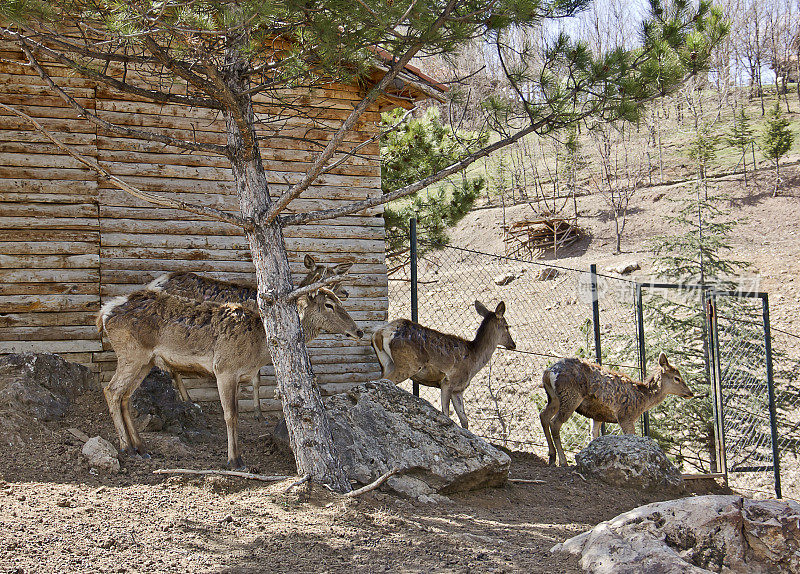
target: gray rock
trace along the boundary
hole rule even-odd
[[[112,472],[116,473],[120,471],[120,464],[117,455],[117,449],[110,443],[101,437],[97,436],[88,440],[84,445],[81,452],[86,458],[91,467],[106,472]]]
[[[679,488],[683,486],[683,481],[679,472],[656,443],[650,438],[631,435],[605,435],[594,440],[575,457],[579,473],[595,477],[609,484],[617,486],[646,489],[665,488]]]
[[[509,284],[517,278],[517,275],[513,272],[507,272],[494,277],[493,281],[496,285],[503,286]]]
[[[630,262],[622,263],[615,266],[606,267],[606,271],[616,273],[621,275],[625,275],[640,269],[640,263],[636,261],[632,261]]]
[[[131,404],[138,428],[144,432],[166,430],[175,434],[179,434],[189,439],[197,439],[210,436],[211,423],[196,404],[189,402],[183,402],[173,386],[170,374],[154,368],[132,395]]]
[[[94,374],[84,366],[66,361],[58,355],[50,354],[21,353],[7,355],[0,360],[0,409],[32,416],[43,421],[49,421],[62,417],[66,412],[73,398],[94,387],[96,379]]]
[[[510,463],[510,457],[468,431],[463,429],[426,401],[407,392],[388,381],[376,381],[357,386],[344,393],[324,398],[333,426],[332,431],[337,452],[349,478],[365,485],[393,468],[416,468],[411,472],[390,478],[386,484],[394,491],[415,498],[501,485],[507,480]],[[288,444],[285,422],[281,421],[276,428],[274,440],[279,444]],[[423,500],[442,500],[432,496]]]
[[[637,574],[641,572],[677,573],[695,573],[726,572],[733,574],[779,572],[800,573],[800,527],[800,504],[790,500],[755,501],[737,496],[712,495],[692,497],[642,506],[599,524],[590,530],[553,547],[551,552],[565,552],[580,556],[580,566],[588,573]]]

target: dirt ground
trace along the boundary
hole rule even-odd
[[[0,572],[526,572],[578,572],[575,559],[549,554],[552,545],[635,506],[670,497],[666,495],[610,488],[594,480],[585,480],[571,469],[549,467],[534,455],[514,455],[511,477],[544,481],[533,484],[511,483],[503,488],[453,495],[449,504],[423,504],[377,491],[345,501],[317,486],[302,486],[283,494],[290,481],[267,483],[227,477],[192,477],[155,475],[152,470],[163,468],[224,468],[226,442],[221,414],[214,405],[205,406],[206,438],[192,444],[165,433],[145,434],[152,459],[122,457],[122,474],[108,476],[89,469],[80,452],[82,443],[66,430],[71,427],[110,439],[115,435],[99,390],[80,396],[64,421],[48,423],[19,419],[16,427],[25,444],[9,445],[0,463]],[[269,426],[246,415],[240,423],[245,456],[251,471],[272,475],[294,474],[294,458],[271,444]],[[710,484],[696,484],[695,488],[709,490]]]
[[[319,487],[298,487],[284,494],[288,482],[264,483],[234,478],[153,475],[157,468],[224,468],[226,442],[218,406],[205,404],[208,434],[189,443],[163,432],[144,435],[153,453],[152,459],[122,458],[123,473],[109,476],[91,472],[80,453],[81,443],[65,429],[74,426],[90,436],[115,437],[100,390],[79,397],[66,420],[52,423],[0,417],[0,431],[13,424],[23,440],[4,445],[0,462],[0,572],[525,572],[542,573],[579,572],[575,559],[548,553],[552,545],[631,508],[675,495],[615,489],[577,475],[573,468],[552,468],[532,454],[514,454],[511,477],[541,481],[533,484],[510,483],[502,488],[449,496],[452,503],[424,504],[378,492],[345,501]],[[730,185],[728,190],[742,222],[734,231],[733,244],[738,257],[751,261],[771,296],[774,325],[792,332],[800,332],[800,298],[797,289],[800,236],[795,225],[800,215],[797,167],[786,170],[792,185],[775,199],[767,191]],[[669,229],[666,216],[678,208],[670,199],[681,193],[663,188],[646,190],[637,198],[624,242],[627,253],[613,255],[613,234],[607,212],[597,203],[581,203],[588,238],[558,263],[578,267],[594,262],[604,266],[632,258],[639,259],[646,275],[650,256],[646,240]],[[293,458],[272,445],[269,425],[244,415],[240,423],[245,459],[253,473],[293,475]],[[469,215],[454,235],[454,244],[502,253],[502,240],[497,232],[504,213],[501,208],[481,209]],[[722,491],[716,484],[691,482],[698,493]],[[523,205],[506,211],[506,218],[528,215]]]

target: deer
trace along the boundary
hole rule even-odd
[[[694,395],[677,369],[670,364],[664,352],[659,354],[657,371],[644,381],[637,381],[623,374],[582,359],[574,358],[561,359],[544,371],[542,380],[548,402],[540,414],[540,420],[548,444],[549,464],[554,464],[557,452],[560,466],[568,466],[560,438],[560,428],[575,411],[592,420],[591,438],[599,437],[601,423],[618,423],[625,434],[635,434],[635,421],[646,411],[661,403],[669,394],[691,399]]]
[[[450,418],[450,399],[462,427],[468,429],[468,421],[464,408],[463,393],[472,379],[489,361],[498,345],[514,351],[516,345],[510,333],[508,324],[504,316],[506,308],[501,300],[493,313],[477,300],[473,303],[477,312],[483,319],[472,341],[454,335],[442,333],[406,319],[396,319],[379,328],[372,336],[372,345],[381,365],[383,379],[387,379],[397,384],[409,378],[413,381],[425,386],[441,388],[441,411]]]
[[[261,366],[271,363],[263,321],[257,310],[245,304],[228,302],[198,301],[179,297],[158,289],[145,289],[106,302],[98,312],[96,323],[98,331],[105,332],[117,357],[117,369],[103,392],[119,441],[120,451],[133,455],[148,456],[132,419],[129,406],[130,396],[155,364],[166,364],[171,370],[215,376],[226,425],[228,446],[228,467],[244,468],[238,441],[238,411],[237,392],[240,383],[246,381],[256,384]],[[357,340],[362,338],[363,334],[341,304],[341,300],[331,289],[321,288],[298,297],[297,304],[302,317],[315,317],[310,332],[316,332],[320,325]]]
[[[257,311],[257,289],[252,286],[219,280],[189,272],[173,272],[161,275],[147,285],[145,289],[158,290],[189,299],[222,303],[231,302],[250,305]],[[298,307],[306,344],[324,331],[334,334],[346,334],[341,329],[349,329],[353,326],[346,322],[326,323],[320,315],[316,315],[317,306],[302,304]],[[304,265],[309,270],[300,283],[299,288],[335,276],[344,276],[352,266],[354,262],[347,262],[332,266],[318,264],[313,256],[306,254],[304,258]],[[155,366],[169,373],[182,400],[186,402],[191,400],[180,373],[157,359]],[[260,385],[257,377],[253,386],[253,396],[255,416],[256,420],[263,420],[263,415],[260,400]],[[331,289],[341,301],[349,298],[349,294],[338,281],[331,285]]]

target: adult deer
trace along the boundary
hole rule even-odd
[[[220,303],[230,302],[248,305],[257,310],[257,292],[256,287],[219,280],[189,272],[173,272],[163,274],[147,285],[148,289],[163,291],[170,294],[198,301],[210,301]],[[298,310],[306,344],[324,331],[333,334],[347,334],[347,330],[356,330],[352,321],[330,320],[338,318],[338,314],[326,315],[320,312],[318,306],[307,304],[308,299],[301,298],[298,302]],[[313,256],[306,254],[303,262],[308,272],[298,286],[303,287],[336,276],[344,277],[354,263],[350,262],[329,266],[318,264]],[[157,360],[155,366],[169,372],[183,401],[189,401],[190,397],[180,374],[177,370],[162,362]],[[260,400],[260,379],[256,377],[253,384],[253,395],[254,407],[257,419],[263,418]],[[341,281],[331,285],[331,289],[341,301],[350,295],[341,285]]]
[[[498,344],[512,350],[516,348],[504,316],[505,304],[501,301],[493,313],[476,299],[474,308],[483,319],[473,340],[469,341],[454,335],[442,333],[405,319],[397,319],[378,329],[372,337],[372,344],[382,368],[382,377],[398,383],[410,378],[421,385],[441,388],[441,411],[448,416],[451,398],[462,428],[468,429],[468,422],[463,403],[463,393],[476,373],[488,363]]]
[[[106,334],[117,356],[117,368],[104,393],[119,440],[120,450],[145,455],[143,445],[132,419],[129,407],[130,396],[156,363],[167,365],[171,370],[214,375],[223,409],[228,441],[228,466],[244,468],[238,441],[238,413],[237,390],[240,382],[249,381],[255,385],[262,366],[271,362],[262,320],[257,310],[247,305],[232,303],[201,302],[180,297],[158,290],[147,289],[107,302],[97,315],[97,328]],[[301,316],[316,317],[319,322],[354,339],[361,339],[363,333],[344,309],[340,300],[331,289],[322,288],[297,298]],[[318,327],[312,324],[312,333]]]
[[[659,404],[670,394],[686,398],[694,396],[677,369],[670,364],[663,351],[659,357],[657,371],[643,382],[637,381],[623,374],[584,360],[575,358],[561,359],[543,372],[543,383],[548,402],[539,416],[549,448],[549,463],[553,465],[557,452],[560,466],[566,466],[567,462],[560,439],[560,428],[575,411],[592,420],[592,438],[599,436],[601,422],[619,423],[625,434],[635,434],[635,421],[646,411]]]

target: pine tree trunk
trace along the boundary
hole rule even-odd
[[[323,405],[305,345],[296,304],[282,299],[292,288],[291,274],[281,226],[276,222],[268,226],[259,226],[254,230],[246,233],[255,267],[259,296],[258,302],[278,383],[291,445],[294,452],[299,476],[309,474],[315,482],[326,484],[336,492],[349,492],[351,488],[335,453],[330,422]],[[236,104],[240,109],[224,111],[231,162],[242,216],[250,218],[265,212],[271,203],[267,182],[254,129],[254,116],[250,96],[242,96]],[[246,84],[237,70],[237,64],[231,63],[225,81],[234,92],[242,92]]]

